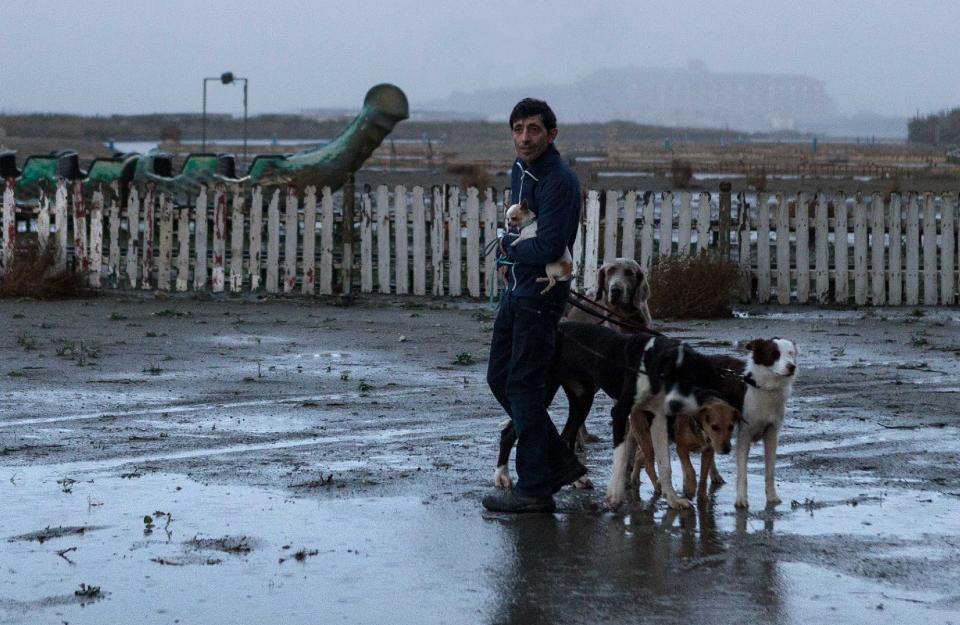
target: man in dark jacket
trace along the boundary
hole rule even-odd
[[[554,508],[553,493],[587,473],[573,452],[562,440],[544,405],[546,373],[556,347],[557,326],[569,292],[569,282],[559,282],[542,296],[543,283],[535,280],[546,275],[544,266],[559,259],[566,249],[573,249],[580,217],[581,195],[578,180],[553,145],[558,132],[555,114],[544,101],[525,98],[514,107],[509,122],[517,154],[511,173],[512,203],[525,199],[537,222],[537,236],[512,245],[517,235],[505,235],[500,242],[500,261],[509,267],[507,288],[502,296],[492,336],[487,376],[488,383],[494,395],[511,418],[518,436],[516,459],[518,479],[514,488],[485,496],[482,503],[489,510],[504,512],[551,512]]]

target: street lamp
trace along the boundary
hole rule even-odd
[[[243,161],[246,165],[247,155],[247,78],[235,76],[232,72],[225,72],[218,77],[209,77],[203,79],[203,98],[202,131],[202,151],[206,153],[206,110],[207,82],[212,80],[219,81],[224,85],[228,85],[238,81],[243,81],[243,106],[244,110],[243,145]]]

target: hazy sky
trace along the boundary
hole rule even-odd
[[[0,1],[0,112],[65,111],[91,114],[200,111],[202,78],[230,70],[249,79],[249,114],[295,111],[307,107],[340,106],[358,107],[366,90],[376,82],[391,81],[405,90],[412,104],[492,86],[570,82],[598,67],[637,66],[680,67],[697,58],[716,72],[802,73],[821,79],[842,113],[870,110],[884,114],[911,115],[960,105],[960,65],[955,32],[960,20],[959,1],[786,0],[657,2],[614,0],[592,5],[581,0],[524,1],[444,0],[331,2],[230,0]],[[207,108],[213,112],[242,113],[241,88],[211,83]]]

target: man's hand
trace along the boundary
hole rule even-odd
[[[511,248],[513,243],[518,239],[520,235],[516,233],[512,233],[508,232],[499,238],[499,251],[500,255],[509,259],[511,256]]]

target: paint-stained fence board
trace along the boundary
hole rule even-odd
[[[306,295],[313,295],[315,291],[316,273],[316,260],[315,256],[316,238],[317,205],[316,186],[308,186],[305,190],[305,197],[303,213],[302,273],[301,292]]]

